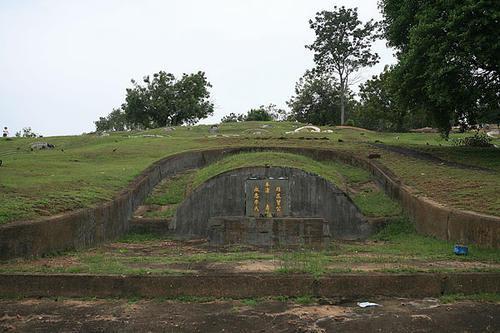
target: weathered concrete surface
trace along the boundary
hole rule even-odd
[[[288,296],[292,297],[306,295],[321,297],[362,297],[385,296],[410,297],[434,297],[446,294],[461,293],[465,294],[484,293],[500,293],[500,273],[439,273],[393,274],[370,273],[368,274],[338,274],[315,278],[309,275],[289,274],[223,274],[201,275],[157,276],[89,275],[71,274],[38,275],[26,274],[0,274],[0,296],[47,297],[61,296],[68,297],[172,297],[186,296],[247,298],[245,297]]]
[[[409,187],[405,185],[389,170],[377,162],[339,151],[310,148],[278,147],[239,147],[187,152],[165,158],[153,164],[143,172],[123,191],[111,201],[93,208],[85,209],[37,220],[14,222],[0,226],[0,260],[21,257],[39,256],[56,252],[84,248],[115,239],[129,230],[129,220],[134,210],[141,204],[152,189],[164,178],[186,170],[205,166],[215,161],[235,153],[257,151],[280,151],[305,155],[317,160],[339,160],[346,163],[362,167],[370,171],[379,184],[388,195],[401,202],[405,211],[415,222],[419,232],[446,240],[499,248],[500,244],[500,217],[447,208],[431,200],[421,198]]]
[[[252,167],[248,168],[242,168],[226,172],[210,179],[193,191],[191,195],[183,201],[177,210],[174,222],[176,235],[208,237],[208,223],[210,218],[218,216],[245,216],[245,184],[248,178],[287,178],[289,183],[289,208],[291,217],[315,217],[322,218],[328,221],[331,237],[337,239],[363,239],[370,235],[374,229],[372,225],[366,222],[365,218],[347,195],[322,177],[295,168],[277,167]]]
[[[129,231],[132,233],[137,233],[141,234],[148,233],[152,233],[160,235],[164,235],[173,233],[171,225],[171,218],[166,219],[150,218],[136,218],[130,220],[130,226]]]
[[[322,218],[262,218],[240,217],[214,217],[209,219],[208,228],[208,238],[210,245],[218,246],[232,244],[246,244],[261,247],[306,247],[319,248],[323,247],[329,243],[330,239],[329,225],[327,221]]]

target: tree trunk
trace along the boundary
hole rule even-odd
[[[341,117],[341,125],[344,125],[345,119],[345,93],[344,84],[341,80],[341,94],[340,99]]]

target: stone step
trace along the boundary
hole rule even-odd
[[[128,230],[133,233],[147,233],[164,234],[168,234],[173,232],[172,227],[172,218],[133,218],[129,220],[130,229]]]

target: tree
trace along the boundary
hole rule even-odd
[[[185,124],[193,124],[213,114],[214,107],[210,99],[209,89],[211,85],[206,78],[204,72],[200,72],[193,74],[183,74],[179,80],[172,74],[161,71],[152,75],[143,78],[143,84],[139,84],[135,80],[131,80],[133,87],[126,90],[126,98],[119,111],[115,109],[107,118],[102,117],[96,122],[96,127],[118,130],[117,128],[151,128],[167,126],[175,126]]]
[[[482,123],[485,124],[496,124],[499,129],[500,127],[500,109],[496,109],[496,110],[493,109],[483,113],[478,120]]]
[[[270,121],[274,120],[273,115],[267,110],[262,106],[260,108],[254,109],[249,110],[244,118],[244,121]]]
[[[380,4],[384,17],[385,34],[391,46],[397,48],[399,62],[394,71],[395,76],[399,83],[398,93],[402,102],[409,108],[425,109],[444,135],[448,136],[453,120],[474,124],[482,114],[492,112],[500,108],[500,63],[498,55],[500,54],[500,42],[498,38],[498,24],[500,17],[500,2],[493,0],[445,0],[427,1],[381,0]]]
[[[290,118],[297,121],[305,123],[311,123],[315,125],[334,125],[340,123],[340,106],[339,108],[340,94],[336,81],[333,77],[326,74],[308,70],[299,80],[296,84],[295,89],[295,96],[291,97],[287,104],[291,110]],[[352,99],[348,96],[349,105]]]
[[[287,120],[288,116],[287,112],[284,109],[278,108],[275,104],[271,103],[267,105],[261,105],[259,108],[248,111],[246,116],[244,116],[244,120],[247,121],[257,120],[264,121],[283,121]]]
[[[109,131],[123,131],[129,127],[127,122],[125,113],[120,109],[115,109],[106,117],[100,117],[99,120],[94,122],[96,127],[96,132]]]
[[[40,137],[42,136],[38,134],[33,131],[31,127],[25,127],[22,129],[22,133],[21,131],[16,132],[15,135],[16,137],[33,138]]]
[[[345,119],[345,108],[349,85],[352,83],[353,75],[361,69],[368,66],[372,66],[378,62],[379,58],[378,54],[371,51],[371,45],[378,37],[378,24],[372,20],[364,24],[358,19],[357,7],[353,9],[335,6],[333,11],[322,11],[317,13],[315,19],[309,21],[311,28],[315,31],[316,39],[312,45],[305,46],[314,52],[314,60],[319,71],[329,75],[335,75],[338,79],[340,87],[340,108],[341,118],[340,122],[343,126]]]
[[[398,82],[394,81],[393,74],[393,68],[386,66],[383,72],[362,84],[359,93],[360,101],[355,108],[352,117],[356,125],[365,128],[381,131],[392,131],[399,132],[407,130],[411,128],[419,128],[429,125],[424,113],[420,110],[410,110],[400,103],[397,91]]]
[[[238,114],[232,113],[223,117],[221,121],[223,123],[235,122],[250,121],[282,121],[287,120],[288,116],[287,112],[285,110],[278,108],[275,104],[271,103],[268,106],[262,105],[258,108],[249,110],[246,115],[242,114]]]
[[[244,116],[241,114],[230,113],[229,115],[224,116],[221,120],[222,123],[226,123],[237,122],[243,121]]]

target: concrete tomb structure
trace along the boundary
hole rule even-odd
[[[140,206],[152,189],[163,179],[184,171],[203,167],[237,153],[271,151],[284,152],[306,156],[318,161],[338,161],[366,169],[385,193],[393,199],[401,203],[402,209],[415,224],[418,233],[449,241],[475,245],[483,247],[500,248],[500,217],[445,206],[422,195],[402,181],[386,167],[374,160],[368,159],[345,152],[327,149],[288,147],[236,147],[184,152],[161,159],[147,168],[110,201],[91,207],[29,221],[19,221],[0,225],[0,261],[14,258],[39,256],[56,252],[83,249],[116,239],[130,230],[130,219],[135,209]],[[320,217],[332,214],[332,218],[325,218],[329,225],[331,237],[339,239],[363,238],[373,232],[373,227],[368,224],[351,201],[345,194],[339,194],[337,198],[332,198],[333,202],[324,197],[311,200],[311,211],[316,210]],[[184,205],[177,211],[179,228],[176,232],[181,235],[190,233],[207,235],[209,214],[203,219],[199,219],[199,212],[189,212]],[[291,216],[308,216],[303,214],[294,215],[297,207],[291,202]],[[292,200],[297,193],[292,186],[293,180],[290,176]],[[212,210],[209,216],[229,216]],[[191,216],[195,218],[194,223],[188,223],[185,218]],[[237,211],[235,216],[244,216],[245,212]],[[318,200],[323,204],[321,209],[315,205]],[[199,210],[204,204],[194,203]],[[183,205],[194,202],[191,197]],[[340,212],[340,218],[333,215],[335,211]],[[328,192],[342,192],[335,188]]]
[[[178,208],[173,222],[176,234],[183,236],[207,237],[212,245],[234,244],[239,243],[265,247],[280,246],[323,246],[332,238],[339,239],[364,239],[373,232],[373,228],[346,194],[325,179],[299,169],[280,167],[251,167],[233,170],[219,175],[209,180],[196,189]]]

